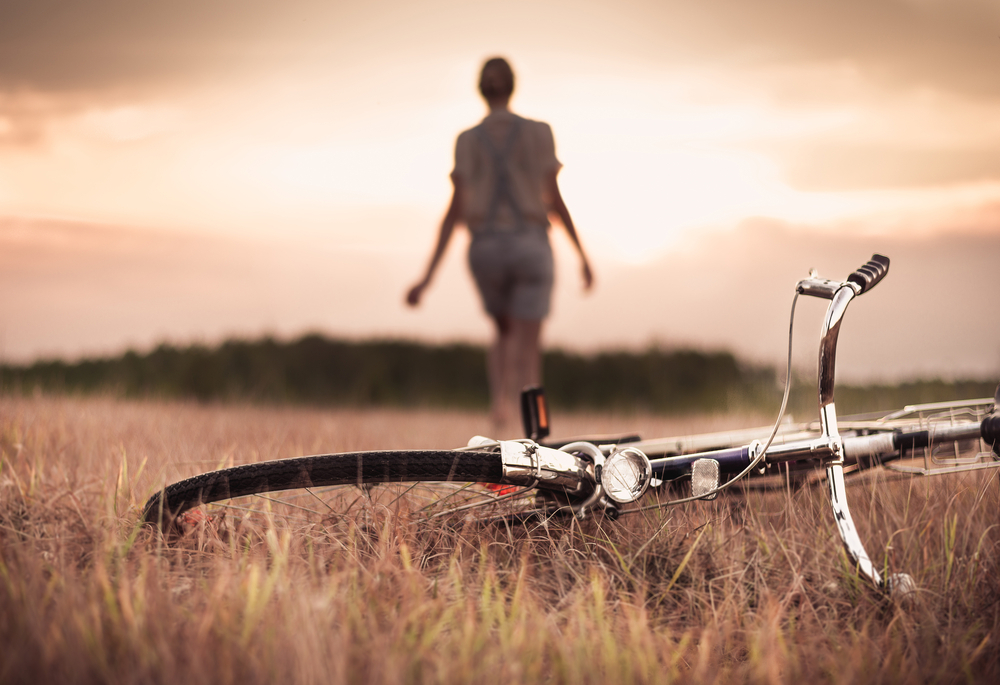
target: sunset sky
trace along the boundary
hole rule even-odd
[[[1000,379],[1000,8],[996,0],[726,0],[638,2],[275,1],[0,0],[0,360],[27,361],[42,356],[117,353],[126,348],[269,334],[290,337],[315,329],[331,335],[485,341],[491,333],[467,275],[461,234],[419,310],[404,308],[403,292],[422,272],[447,201],[455,135],[486,114],[474,87],[481,62],[496,53],[509,57],[518,77],[513,110],[552,123],[561,162],[560,186],[594,264],[597,286],[585,296],[565,237],[556,230],[558,286],[545,341],[573,349],[686,345],[731,350],[748,359],[775,363],[783,358],[792,285],[811,268],[838,279],[879,251],[893,258],[889,279],[852,307],[842,337],[841,376],[852,379],[971,376]],[[808,367],[822,305],[804,304],[796,357]]]

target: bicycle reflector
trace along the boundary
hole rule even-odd
[[[540,387],[528,387],[521,391],[521,405],[522,421],[526,437],[535,441],[543,439],[550,434],[549,415],[544,389]]]
[[[601,484],[606,495],[615,502],[622,504],[628,503],[636,500],[643,495],[649,484],[652,474],[651,464],[647,456],[641,451],[633,447],[627,447],[613,453],[606,458],[601,475]]]

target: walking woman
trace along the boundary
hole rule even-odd
[[[540,339],[542,322],[549,312],[553,279],[553,257],[548,235],[551,214],[565,229],[581,260],[584,288],[590,289],[593,279],[590,266],[558,186],[557,175],[561,165],[555,155],[554,139],[549,124],[520,117],[508,109],[514,87],[514,73],[505,59],[497,57],[484,63],[478,87],[490,110],[481,124],[460,134],[456,144],[454,169],[451,176],[455,192],[441,225],[434,251],[423,278],[408,291],[406,301],[416,307],[430,282],[457,224],[465,224],[472,235],[468,258],[484,307],[495,323],[496,336],[487,356],[492,420],[498,434],[513,428],[519,390],[541,382],[541,358]]]

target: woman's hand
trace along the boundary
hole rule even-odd
[[[584,284],[584,289],[588,291],[593,287],[593,275],[588,261],[585,258],[582,265],[582,276]]]
[[[423,291],[427,285],[426,281],[422,281],[411,288],[407,293],[406,298],[406,302],[409,306],[414,307],[418,305],[422,296]]]

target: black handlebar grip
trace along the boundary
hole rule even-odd
[[[981,435],[983,439],[992,449],[994,453],[1000,456],[1000,415],[993,415],[984,419],[981,424]]]
[[[888,257],[878,254],[873,254],[872,259],[849,276],[847,280],[858,285],[861,289],[859,294],[863,294],[874,287],[876,284],[884,278],[888,271],[890,261]]]

